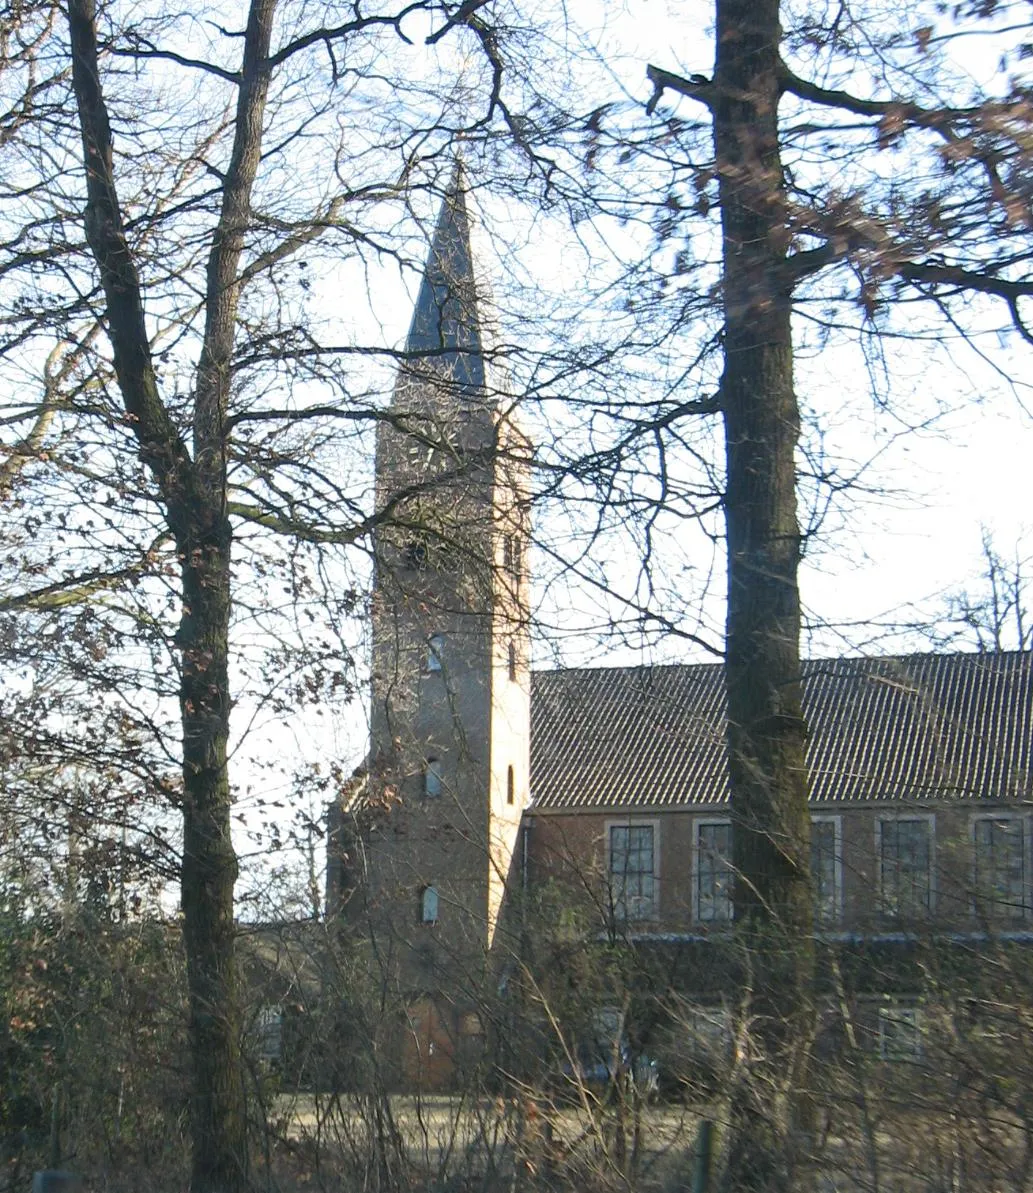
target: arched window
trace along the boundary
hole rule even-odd
[[[423,924],[437,924],[439,912],[439,898],[437,890],[434,886],[427,886],[422,890],[420,900],[420,919]]]
[[[507,804],[513,805],[515,801],[515,775],[513,766],[509,765],[507,772]]]
[[[428,797],[439,797],[442,792],[442,765],[440,760],[435,758],[429,758],[426,763],[424,773],[424,794]]]
[[[517,677],[517,651],[515,641],[510,640],[508,646],[508,676],[510,681],[515,681]]]
[[[433,634],[427,638],[427,650],[425,664],[426,672],[440,672],[442,668],[442,655],[444,644],[443,636],[439,634]]]

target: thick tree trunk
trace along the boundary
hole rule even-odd
[[[248,1186],[246,1116],[234,942],[233,895],[238,866],[231,838],[231,800],[227,766],[230,701],[228,675],[231,528],[227,515],[227,409],[239,287],[239,262],[250,214],[250,198],[261,154],[262,121],[269,81],[269,48],[276,0],[253,0],[249,10],[239,88],[233,152],[224,181],[222,206],[209,257],[205,333],[195,394],[192,456],[162,399],[152,362],[139,277],[120,208],[114,171],[111,129],[101,81],[94,0],[68,0],[68,15],[74,86],[82,135],[87,191],[85,232],[101,276],[116,377],[144,461],[156,480],[181,562],[183,613],[177,641],[182,661],[180,698],[183,739],[184,850],[181,889],[189,994],[192,1059],[192,1193],[237,1193]]]
[[[790,272],[787,266],[788,237],[778,133],[779,0],[717,0],[717,61],[713,84],[714,129],[723,232],[724,357],[721,398],[726,434],[728,579],[726,663],[736,925],[751,1024],[749,1051],[732,1097],[732,1119],[725,1187],[756,1192],[788,1188],[792,1139],[807,1048],[813,955],[808,818],[799,652],[800,617],[797,572],[800,544],[796,513],[795,456],[800,424],[793,382]]]
[[[234,947],[235,931],[233,895],[238,866],[231,838],[231,798],[227,767],[230,702],[228,671],[230,595],[230,531],[226,518],[217,516],[184,554],[182,573],[184,612],[179,638],[183,658],[180,697],[183,733],[184,839],[181,890],[188,981],[193,1075],[191,1107],[192,1193],[230,1193],[247,1188],[246,1106],[240,1045],[239,1005]]]

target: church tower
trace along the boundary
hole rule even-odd
[[[513,417],[490,342],[490,306],[476,274],[464,175],[458,165],[440,211],[396,386],[377,437],[375,575],[372,605],[372,679],[371,744],[363,812],[361,858],[352,856],[342,886],[348,920],[364,915],[381,957],[388,957],[405,994],[444,997],[461,1019],[463,984],[479,980],[496,938],[528,791],[530,696],[527,569],[529,448]]]

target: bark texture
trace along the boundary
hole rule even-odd
[[[786,263],[789,244],[778,130],[780,25],[778,0],[717,0],[717,57],[711,95],[723,234],[724,362],[721,397],[726,439],[728,582],[726,669],[737,942],[740,948],[751,1031],[734,1091],[725,1188],[758,1191],[788,1188],[798,1091],[804,1077],[813,958],[808,819],[799,651],[800,613],[797,576],[800,547],[795,488],[799,414],[794,390],[791,327],[792,280]]]

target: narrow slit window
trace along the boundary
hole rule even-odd
[[[503,544],[503,563],[505,571],[515,580],[520,580],[522,567],[522,544],[519,535],[506,533]]]
[[[510,681],[515,681],[517,677],[517,653],[515,641],[510,640],[508,647],[508,677]]]
[[[439,797],[442,792],[442,765],[440,759],[432,758],[427,760],[424,772],[424,794],[429,798]]]
[[[507,804],[512,806],[515,802],[515,777],[514,768],[511,764],[507,770]]]
[[[425,668],[427,672],[440,672],[442,668],[442,658],[444,643],[443,635],[433,634],[427,640],[427,646]]]
[[[421,893],[420,902],[420,916],[422,924],[434,924],[438,922],[439,914],[439,896],[435,886],[426,886]]]

